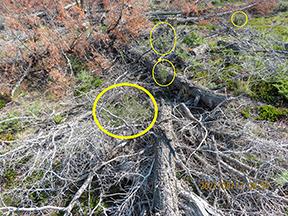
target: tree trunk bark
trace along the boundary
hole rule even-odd
[[[178,207],[178,197],[177,182],[175,164],[175,158],[173,152],[172,147],[169,140],[169,135],[160,132],[160,136],[156,138],[159,140],[155,145],[156,155],[155,173],[154,184],[154,195],[153,200],[154,210],[157,214],[161,215],[170,216],[175,216],[180,215]],[[164,106],[162,116],[166,117],[171,115],[172,109],[168,106]],[[167,128],[168,131],[172,131],[172,123],[173,122],[169,121],[161,125],[161,128]]]

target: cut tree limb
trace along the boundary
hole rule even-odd
[[[189,82],[185,77],[181,76],[177,76],[174,81],[170,88],[173,92],[178,92],[178,97],[181,97],[182,101],[184,100],[188,101],[192,99],[194,104],[192,105],[197,106],[211,110],[215,108],[219,105],[226,101],[226,96],[222,95],[218,95],[213,93],[209,91],[196,86]]]
[[[198,196],[186,189],[182,188],[182,189],[179,194],[180,202],[181,215],[190,216],[219,216],[224,215],[220,212],[218,212],[210,205],[204,200],[200,197]]]
[[[250,4],[235,8],[231,10],[226,11],[217,13],[212,13],[200,16],[189,17],[185,17],[182,15],[184,14],[179,11],[175,12],[170,12],[162,11],[154,12],[147,15],[152,19],[167,20],[167,21],[180,24],[193,23],[199,22],[199,21],[208,19],[216,17],[224,16],[232,13],[236,11],[246,10],[252,8],[259,3],[255,2],[249,3]],[[173,18],[170,17],[173,16],[177,16]]]

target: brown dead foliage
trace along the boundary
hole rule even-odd
[[[49,78],[55,81],[55,76],[58,77],[56,86],[62,86],[55,89],[60,92],[59,88],[67,88],[69,81],[65,78],[71,74],[71,58],[76,58],[81,60],[87,67],[87,69],[95,73],[99,74],[108,69],[111,65],[111,58],[101,51],[113,46],[120,47],[129,43],[131,39],[135,39],[141,35],[145,30],[149,28],[149,21],[145,18],[144,13],[148,8],[148,1],[142,1],[128,0],[117,2],[107,0],[103,1],[86,1],[83,9],[76,5],[68,6],[74,2],[68,0],[54,1],[28,1],[12,1],[5,0],[6,7],[1,7],[0,10],[4,15],[7,28],[11,33],[11,38],[15,37],[19,34],[21,39],[17,39],[17,43],[10,43],[2,53],[8,61],[0,63],[0,67],[5,69],[2,83],[10,83],[4,86],[11,92],[19,80],[28,81],[33,81],[33,77],[37,78],[37,74],[42,74],[40,79],[45,79]],[[46,81],[37,83],[44,86],[27,85],[40,89],[48,84],[50,90],[52,84]],[[97,11],[103,9],[107,12],[104,16]],[[91,9],[93,13],[89,15],[83,11]],[[101,30],[104,26],[108,27],[106,31]],[[10,69],[15,67],[15,71]],[[32,63],[28,68],[29,62]]]

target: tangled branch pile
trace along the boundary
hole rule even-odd
[[[146,1],[127,1],[119,2],[105,1],[81,1],[83,5],[68,1],[15,1],[0,9],[5,16],[5,33],[1,33],[0,44],[4,47],[0,64],[1,82],[1,97],[11,101],[0,112],[0,215],[172,215],[284,215],[287,210],[287,165],[288,151],[287,110],[280,108],[271,114],[273,106],[287,106],[287,51],[283,39],[261,33],[258,29],[248,27],[243,30],[235,30],[225,19],[225,13],[229,14],[235,7],[214,8],[212,4],[195,1],[192,6],[187,3],[184,10],[177,0],[174,8],[178,5],[185,12],[155,13],[148,13],[149,5]],[[156,125],[146,135],[130,140],[116,140],[102,133],[93,121],[91,110],[95,97],[104,87],[121,82],[132,82],[147,88],[155,97],[160,109]],[[127,135],[143,130],[143,125],[147,126],[153,114],[153,104],[147,102],[148,98],[129,88],[123,87],[120,91],[109,91],[98,107],[103,125],[118,134]],[[148,37],[152,24],[149,18],[162,20],[163,16],[171,21],[177,30],[178,41],[176,51],[165,57],[175,64],[178,76],[170,87],[164,88],[156,86],[150,74],[152,68],[158,57],[150,50]],[[21,91],[44,91],[63,101],[39,108],[38,113],[33,110],[27,111],[13,102],[22,97]],[[202,36],[194,34],[190,20],[199,20],[201,28],[206,27]],[[266,9],[255,2],[248,5],[249,9],[267,13]],[[224,18],[211,16],[210,10],[223,13]],[[174,75],[169,72],[163,75],[168,81]],[[153,5],[158,9],[164,9],[160,3]]]

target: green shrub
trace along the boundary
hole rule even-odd
[[[76,75],[81,72],[81,71],[89,69],[87,67],[83,61],[76,57],[72,56],[73,57],[70,57],[71,64],[73,71]]]
[[[234,81],[230,80],[232,81],[228,82],[228,86],[227,84],[228,89],[233,91],[234,95],[238,96],[239,95],[244,94],[248,94],[249,96],[250,90],[249,85],[249,81],[239,80],[232,80]]]
[[[227,89],[233,92],[233,94],[239,96],[237,95],[244,94],[248,95],[251,93],[250,86],[250,78],[246,79],[242,79],[236,78],[241,72],[243,70],[242,66],[236,64],[232,64],[230,65],[225,67],[220,77],[221,80],[226,83]]]
[[[170,70],[170,73],[173,73],[173,70],[171,66],[171,65],[166,62],[160,62],[160,64],[159,62],[155,68],[155,72],[154,74],[156,81],[157,79],[157,82],[163,85],[165,85],[171,81],[169,79],[168,81],[169,73]]]
[[[18,132],[22,129],[21,124],[21,123],[18,118],[17,120],[18,115],[15,113],[10,113],[7,118],[7,121],[4,122],[0,124],[0,134],[3,134],[14,133]]]
[[[79,83],[75,90],[75,96],[79,96],[90,91],[92,89],[94,89],[98,87],[102,84],[102,79],[97,76],[94,76],[90,74],[87,70],[81,70],[76,76],[77,82]]]
[[[279,78],[277,83],[273,84],[273,86],[277,88],[279,94],[283,96],[287,99],[288,99],[288,78],[286,77],[282,79],[280,78]]]
[[[240,111],[240,112],[243,117],[247,119],[251,117],[251,112],[250,114],[251,109],[247,107],[243,109]]]
[[[279,3],[279,5],[277,9],[276,8],[276,12],[284,12],[288,11],[288,2],[285,0],[281,0]]]
[[[276,177],[276,180],[275,180],[278,185],[283,186],[288,183],[288,170],[287,170],[285,171],[284,171]]]
[[[192,32],[190,33],[186,36],[184,37],[183,42],[184,43],[189,46],[191,47],[200,45],[204,43],[204,39],[196,34],[197,33]]]
[[[278,108],[271,105],[263,105],[258,107],[258,111],[259,113],[257,118],[255,119],[260,120],[265,120],[269,121],[274,122],[278,120],[283,117],[288,117],[288,109],[282,108]]]
[[[187,50],[184,49],[180,47],[181,48],[177,48],[175,51],[177,57],[178,55],[178,57],[186,62],[191,61],[189,53],[188,54]]]
[[[53,118],[54,123],[56,124],[60,124],[63,120],[64,119],[63,116],[62,117],[59,113],[57,116],[56,114]]]
[[[242,159],[242,161],[247,162],[249,162],[247,163],[253,166],[259,167],[261,164],[261,162],[260,157],[255,154],[249,153],[247,153],[247,155],[246,153]]]
[[[251,91],[249,95],[250,96],[255,99],[261,101],[275,104],[276,101],[279,97],[278,89],[273,85],[274,83],[262,80],[258,81],[255,79],[251,85],[250,90],[251,88]]]
[[[0,141],[11,141],[15,140],[15,135],[14,135],[11,133],[0,133]]]
[[[13,169],[9,168],[5,170],[3,174],[4,179],[5,181],[4,186],[5,188],[9,188],[15,185],[15,182],[17,175],[16,171]]]
[[[44,191],[40,191],[38,192],[33,192],[28,195],[28,196],[32,201],[34,204],[39,205],[46,205],[49,198],[49,195]]]
[[[288,13],[286,12],[282,12],[284,13],[280,13],[276,16],[264,17],[262,16],[258,18],[254,18],[249,20],[249,25],[255,29],[262,32],[265,37],[268,35],[272,35],[278,37],[280,41],[281,40],[286,41],[288,40],[288,28],[284,25],[281,23],[287,23],[287,15]]]
[[[9,194],[3,194],[3,202],[8,206],[18,206],[21,201],[17,196]]]
[[[34,101],[33,104],[32,102],[28,108],[29,113],[33,115],[33,116],[37,116],[41,113],[42,103],[41,105],[40,101]]]
[[[8,118],[1,120],[3,121],[0,125],[0,140],[7,141],[11,141],[15,140],[15,135],[23,129],[23,127],[21,121],[20,122],[18,118],[18,113],[14,112],[16,113],[9,113],[7,117]]]
[[[221,77],[221,79],[225,81],[230,80],[232,79],[240,73],[243,69],[241,65],[235,64],[230,64],[230,65],[225,67],[222,72]]]
[[[149,106],[150,105],[146,102],[142,102],[137,98],[134,97],[130,95],[124,95],[118,100],[121,101],[121,106],[112,104],[107,105],[107,109],[102,111],[101,115],[103,118],[104,122],[110,126],[115,127],[117,127],[123,125],[123,119],[127,118],[129,115],[129,119],[137,120],[137,122],[141,122],[142,123],[144,122],[151,117],[152,113],[152,111],[148,108]],[[119,117],[120,118],[116,118],[110,114],[111,113],[112,113],[114,115]],[[109,111],[109,113],[107,111]]]
[[[2,99],[0,99],[0,108],[1,110],[4,106],[5,108],[6,102],[6,101]]]
[[[241,26],[245,24],[246,19],[244,14],[236,14],[236,15],[233,20],[233,23],[238,26]]]

